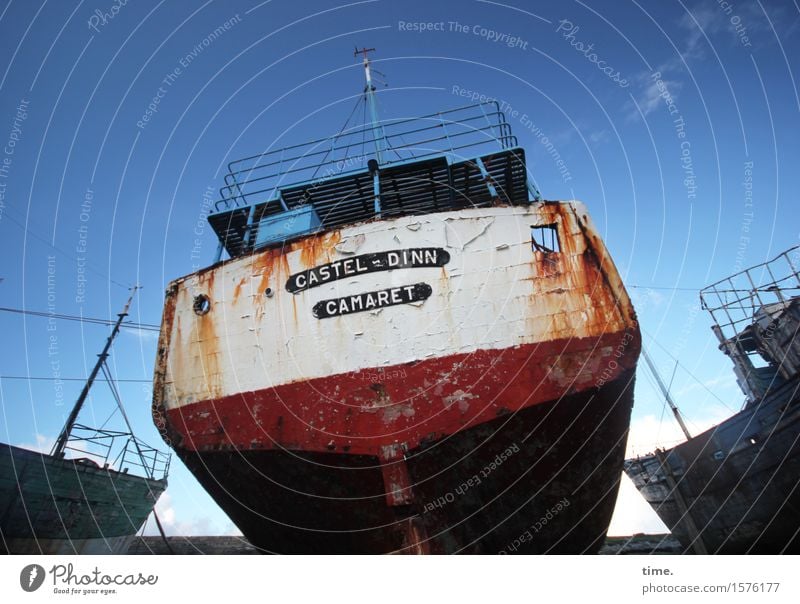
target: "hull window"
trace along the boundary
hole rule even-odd
[[[531,226],[531,233],[532,247],[533,251],[537,251],[545,253],[559,253],[560,249],[557,224],[547,224],[549,225],[535,226]]]

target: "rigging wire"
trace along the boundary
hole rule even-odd
[[[675,360],[677,366],[679,366],[704,389],[716,399],[721,404],[729,410],[736,414],[737,411],[730,407],[687,368],[649,333],[643,328],[640,329],[665,353],[672,359]]]
[[[104,361],[101,367],[108,381],[109,386],[118,408],[128,428],[140,460],[141,466],[148,478],[153,479],[155,478],[154,470],[151,472],[137,439],[134,434],[130,423],[122,403],[121,398],[112,377],[106,362]],[[174,554],[166,535],[155,508],[155,502],[152,510],[152,514],[162,539],[171,555]]]
[[[658,426],[655,437],[655,441],[654,446],[661,442],[661,438],[660,435],[664,420],[664,416],[666,411],[667,402],[665,397],[662,404],[661,415],[659,419]],[[650,371],[646,371],[644,375],[650,386],[655,392],[659,391],[658,385],[655,380]]]
[[[373,78],[373,80],[377,80],[378,82],[383,84],[384,87],[388,87],[388,84],[386,80],[387,77],[386,74],[374,68],[374,66],[371,66],[371,73],[374,74],[379,74],[384,79],[378,78]]]
[[[345,169],[347,160],[349,158],[350,148],[349,139],[348,144],[344,146],[345,151],[344,156],[341,161],[342,167],[341,171]],[[356,104],[356,105],[351,113],[351,117],[356,113],[358,106],[361,101],[360,97]],[[349,122],[350,118],[348,118],[348,122],[346,122],[345,126],[345,130]],[[354,134],[351,132],[346,135],[350,137]],[[364,106],[366,107],[366,102],[364,102]],[[354,125],[351,129],[355,128]]]
[[[403,139],[402,135],[398,135],[401,140],[404,144],[402,148],[409,152],[411,156],[410,158],[403,158],[395,147],[391,143],[385,132],[385,127],[381,124],[381,128],[383,132],[383,138],[386,144],[388,149],[391,149],[401,162],[406,159],[411,159],[415,158],[414,152],[410,150],[407,142]],[[380,105],[380,101],[377,95],[375,95],[375,102],[378,107],[378,113],[381,113]]]
[[[632,285],[627,285],[628,288],[639,289],[661,290],[674,291],[685,291],[700,292],[703,288],[676,287],[656,286]]]
[[[42,381],[73,381],[86,382],[87,378],[85,377],[80,378],[76,377],[34,376],[18,376],[12,375],[6,376],[0,376],[0,380],[19,380]],[[115,382],[132,383],[152,383],[153,379],[116,379]],[[96,381],[106,381],[101,379]]]
[[[0,307],[0,311],[19,314],[49,318],[82,322],[91,324],[114,325],[116,320],[103,319],[90,317],[85,317],[60,313],[55,313],[5,307]],[[120,327],[124,327],[146,331],[160,331],[160,326],[148,323],[141,323],[130,321],[124,321]]]
[[[667,387],[667,390],[670,391],[676,374],[677,368],[678,366],[676,361],[675,367],[674,365],[673,370],[670,380],[670,381]]]
[[[317,166],[311,177],[311,181],[315,178],[321,167],[325,164],[328,157],[333,149],[336,142],[345,130],[346,130],[349,123],[356,111],[360,103],[365,99],[365,95],[360,95],[353,109],[342,127],[333,138],[333,145],[327,150],[325,155],[321,161]]]
[[[101,369],[105,377],[118,409],[120,412],[131,434],[134,434],[123,406],[120,394],[106,362],[104,361],[101,366]],[[117,412],[115,410],[112,415]]]
[[[112,377],[111,372],[105,360],[100,366],[108,382],[109,388],[131,436],[131,439],[136,449],[142,468],[151,480],[154,478],[154,470],[151,470],[147,464],[147,461],[141,448],[138,439],[135,437],[132,426],[125,410],[120,394]]]
[[[43,243],[64,256],[77,265],[78,259],[68,252],[60,248],[50,241],[43,237],[32,231],[24,224],[15,219],[14,216],[6,212],[4,217],[9,220],[20,228],[33,238]],[[88,270],[118,286],[128,289],[130,286],[117,281],[112,278],[89,263],[85,261],[85,265]]]
[[[103,430],[116,414],[118,410],[116,407],[114,409],[100,426],[97,430]]]
[[[664,398],[661,411],[661,415],[659,421],[658,428],[656,434],[656,443],[661,442],[661,433],[664,421],[667,406],[668,406],[666,398]],[[654,381],[651,377],[651,382]]]

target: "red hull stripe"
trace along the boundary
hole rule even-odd
[[[180,448],[199,451],[234,449],[281,449],[375,455],[385,454],[387,447],[415,448],[420,445],[515,411],[589,389],[599,388],[635,366],[641,342],[637,329],[590,338],[558,340],[498,350],[480,350],[472,353],[445,356],[407,364],[324,377],[190,404],[168,411],[168,421],[183,439]]]

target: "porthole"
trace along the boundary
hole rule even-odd
[[[194,297],[193,309],[196,314],[200,316],[207,314],[210,310],[211,306],[210,299],[204,294],[200,294]]]
[[[271,287],[267,287],[264,292],[264,295],[268,298],[269,298],[273,297],[274,293],[274,292]]]

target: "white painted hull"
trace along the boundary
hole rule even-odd
[[[251,392],[303,381],[481,350],[499,350],[558,339],[590,337],[623,330],[635,324],[634,313],[613,265],[580,203],[474,209],[363,223],[291,244],[284,250],[268,250],[226,262],[175,281],[169,289],[174,318],[163,326],[160,364],[163,407],[168,410],[241,392]],[[447,251],[451,260],[443,267],[408,268],[359,274],[291,294],[286,288],[288,278],[310,268],[373,253],[433,247]],[[400,289],[418,283],[429,284],[433,292],[427,300],[322,319],[314,317],[315,304],[390,288]],[[545,259],[531,248],[531,226],[558,223],[562,252]],[[606,278],[603,291],[586,278],[585,257],[590,245]],[[200,317],[192,310],[196,295],[208,296],[211,311]],[[601,350],[596,357],[600,365],[613,351]]]

